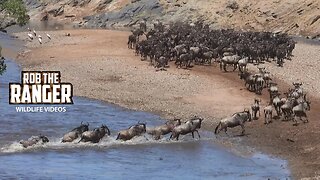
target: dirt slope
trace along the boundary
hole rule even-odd
[[[150,22],[155,19],[159,19],[167,22],[176,20],[193,21],[197,19],[203,19],[213,27],[218,28],[235,28],[247,30],[262,30],[287,32],[293,34],[309,35],[314,38],[320,38],[320,1],[316,0],[307,0],[303,1],[297,0],[254,0],[230,0],[226,1],[222,0],[133,0],[86,0],[82,1],[76,0],[56,0],[52,1],[44,0],[40,1],[32,0],[25,0],[30,10],[31,20],[40,21],[47,13],[49,20],[53,19],[66,22],[73,22],[75,26],[94,27],[121,26],[131,26],[136,24],[140,20],[145,18]]]

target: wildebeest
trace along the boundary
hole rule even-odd
[[[22,144],[23,147],[26,148],[30,146],[32,146],[38,143],[42,143],[43,144],[49,142],[49,140],[46,136],[40,135],[38,136],[33,136],[31,137],[27,140],[23,140],[18,143]]]
[[[81,138],[79,141],[80,142],[89,142],[89,141],[93,143],[98,143],[106,134],[109,135],[110,135],[110,131],[108,127],[107,126],[103,124],[104,125],[100,125],[102,126],[91,131],[86,131],[82,133]]]
[[[136,42],[139,42],[139,37],[143,35],[144,34],[143,30],[139,29],[134,30],[130,31],[132,32],[132,36],[133,34],[136,38]]]
[[[184,53],[186,54],[181,54],[177,60],[176,61],[177,67],[181,67],[180,68],[184,66],[186,68],[190,67],[191,62],[192,60],[192,56],[188,53]]]
[[[140,20],[139,27],[143,32],[146,32],[147,30],[147,26],[146,22],[147,24],[146,20],[142,20],[141,22]]]
[[[250,74],[252,73],[246,72],[240,72],[239,75],[241,80],[242,78],[245,82],[245,87],[250,91],[255,91],[255,79],[254,75]]]
[[[204,63],[206,63],[210,65],[212,64],[212,60],[213,58],[215,59],[217,58],[217,54],[216,54],[212,51],[206,51],[208,52],[203,52],[201,57]]]
[[[301,87],[302,85],[302,83],[295,82],[293,83],[294,87],[294,92],[296,92],[298,94],[296,98],[298,98],[304,95],[303,88]]]
[[[84,125],[82,121],[80,126],[73,129],[69,132],[64,135],[62,139],[62,142],[71,142],[80,137],[82,133],[89,130],[89,123],[85,124]]]
[[[270,124],[268,123],[272,122],[273,114],[273,108],[272,104],[270,104],[264,108],[265,122],[264,124]]]
[[[254,104],[251,105],[252,115],[252,116],[254,120],[257,119],[257,112],[259,115],[260,118],[260,104],[261,100],[260,99],[256,99],[256,97],[254,100]]]
[[[281,115],[281,106],[284,104],[282,104],[283,102],[281,100],[279,96],[281,94],[277,93],[273,95],[273,97],[272,102],[277,114],[277,117],[280,117]]]
[[[135,35],[131,34],[128,38],[128,43],[127,44],[129,49],[133,49],[136,45],[137,39]]]
[[[234,67],[233,71],[235,71],[237,67],[238,63],[238,61],[239,61],[241,57],[237,55],[233,55],[231,56],[226,56],[221,59],[220,63],[220,67],[221,71],[223,69],[226,73],[227,71],[226,66],[229,65],[233,65]]]
[[[243,72],[246,71],[247,71],[248,58],[246,57],[247,58],[243,58],[238,61],[239,71]]]
[[[261,94],[262,91],[264,86],[264,80],[261,74],[256,74],[252,76],[255,78],[255,90],[257,94]]]
[[[271,82],[269,83],[270,87],[268,89],[270,100],[271,102],[273,97],[273,96],[278,93],[279,93],[278,90],[277,83],[273,82]]]
[[[139,136],[146,132],[146,124],[144,123],[139,123],[137,124],[132,126],[125,130],[123,130],[119,132],[117,137],[116,140],[122,140],[126,141],[131,139],[136,136]]]
[[[241,135],[243,135],[245,132],[245,127],[244,125],[246,121],[251,121],[251,115],[248,109],[246,109],[242,112],[234,113],[231,117],[227,117],[227,118],[221,120],[215,129],[215,134],[218,134],[221,130],[225,129],[224,130],[227,135],[227,129],[228,127],[232,128],[237,126],[241,126],[242,127],[242,131]]]
[[[162,135],[165,135],[171,132],[172,132],[173,129],[177,126],[181,125],[181,123],[180,119],[173,119],[175,120],[170,120],[168,121],[163,125],[152,128],[147,128],[146,132],[149,134],[151,134],[154,138],[156,140],[160,139]]]
[[[308,122],[308,120],[307,116],[306,111],[310,111],[310,106],[311,102],[307,101],[302,101],[304,102],[300,102],[298,105],[294,106],[292,110],[293,112],[294,117],[293,120],[296,123],[293,125],[297,125],[298,123],[296,119],[297,118],[299,118],[301,121],[303,116],[306,119],[303,121],[304,123]]]
[[[270,76],[270,72],[267,72],[263,73],[263,78],[265,82],[265,87],[269,87],[270,85],[271,80],[272,82],[272,78]]]
[[[295,98],[294,98],[290,97],[292,98],[287,99],[283,104],[281,107],[281,110],[283,114],[284,118],[284,120],[289,120],[289,119],[292,115],[293,114],[292,109],[295,105],[298,105],[294,103],[296,103],[296,102]]]
[[[167,70],[165,68],[168,63],[168,59],[166,57],[162,56],[158,59],[156,59],[156,63],[155,67],[158,68],[159,68],[159,70],[163,71]]]
[[[180,135],[185,135],[189,133],[191,133],[193,138],[194,138],[194,132],[197,132],[199,139],[200,137],[200,135],[197,129],[199,129],[201,128],[201,124],[203,120],[204,119],[199,117],[195,117],[191,119],[185,122],[185,123],[175,127],[172,131],[172,133],[170,137],[170,139],[174,139],[178,140]]]

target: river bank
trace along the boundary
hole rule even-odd
[[[266,105],[266,96],[260,97],[246,91],[242,82],[238,78],[236,73],[222,73],[215,65],[206,67],[196,67],[191,70],[178,69],[171,67],[166,71],[156,72],[154,68],[149,66],[149,62],[142,61],[130,50],[125,46],[129,32],[102,30],[66,30],[50,32],[52,40],[47,39],[44,32],[38,32],[44,37],[43,44],[39,45],[38,41],[27,42],[27,50],[20,54],[18,60],[24,70],[61,70],[62,81],[74,84],[74,95],[82,96],[114,103],[124,107],[157,113],[165,118],[181,117],[188,118],[193,115],[199,115],[205,117],[204,128],[212,131],[220,119],[249,107],[255,97],[263,98],[262,106]],[[289,164],[295,178],[312,177],[319,175],[320,163],[319,156],[320,152],[318,136],[319,136],[316,108],[311,108],[310,123],[294,127],[289,122],[277,122],[265,127],[261,119],[247,124],[248,135],[243,137],[235,137],[239,132],[238,128],[231,130],[232,134],[231,141],[224,144],[228,146],[237,146],[238,142],[251,145],[257,149],[289,160]],[[293,65],[298,60],[304,58],[303,50],[310,47],[306,44],[298,44],[292,61]],[[27,39],[26,33],[17,34],[23,41]],[[296,134],[294,143],[286,141]],[[290,84],[286,78],[282,78],[284,82]],[[71,36],[65,36],[68,32]],[[291,70],[285,67],[285,71]],[[311,105],[316,107],[317,103]]]

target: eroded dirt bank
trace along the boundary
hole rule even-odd
[[[176,69],[174,66],[165,71],[156,72],[147,61],[141,61],[126,45],[129,32],[101,30],[71,30],[67,31],[58,31],[50,32],[52,40],[44,38],[42,46],[36,40],[27,43],[28,50],[20,54],[18,60],[26,70],[57,70],[61,71],[63,81],[72,83],[74,87],[74,95],[83,96],[113,103],[129,108],[157,113],[167,118],[178,117],[188,118],[192,115],[199,115],[205,118],[205,129],[213,130],[218,120],[241,110],[245,107],[249,107],[255,97],[263,99],[262,106],[266,106],[267,94],[265,90],[262,96],[257,96],[244,88],[243,82],[239,80],[237,73],[222,73],[216,65],[210,66],[196,67],[191,70]],[[320,174],[320,131],[319,114],[319,102],[313,97],[309,123],[293,127],[291,122],[285,122],[277,121],[265,127],[262,119],[247,124],[247,136],[241,137],[242,141],[264,152],[270,153],[288,159],[294,177],[299,178],[316,176]],[[279,82],[285,82],[291,85],[290,76],[300,69],[301,75],[300,81],[304,81],[304,72],[313,73],[318,73],[317,64],[307,70],[305,65],[315,61],[319,58],[319,46],[314,46],[298,43],[294,52],[295,56],[290,64],[281,69],[267,65],[268,69],[275,74],[283,73],[279,78]],[[313,84],[305,84],[306,90],[310,93],[315,91],[320,92],[319,83],[316,79]],[[239,134],[239,128],[232,129],[233,135]],[[20,33],[19,38],[27,39],[26,33]],[[282,83],[282,89],[287,89],[287,85]],[[44,37],[45,32],[38,32]],[[307,52],[309,60],[305,58]],[[70,36],[64,35],[70,32]],[[231,135],[230,139],[236,138]]]

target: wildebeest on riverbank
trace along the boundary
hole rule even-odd
[[[247,32],[237,31],[233,29],[222,29],[216,30],[210,29],[208,25],[200,21],[191,24],[180,22],[176,22],[160,28],[157,26],[145,33],[147,39],[140,41],[138,39],[141,34],[133,33],[129,38],[129,42],[135,41],[135,49],[136,53],[141,55],[145,60],[147,56],[152,61],[157,62],[160,57],[164,57],[168,60],[174,60],[179,67],[189,68],[191,63],[198,64],[211,64],[212,59],[228,59],[228,56],[236,55],[240,57],[233,63],[236,69],[239,59],[247,58],[249,63],[260,63],[272,59],[276,61],[279,66],[282,66],[284,59],[290,59],[296,42],[287,34],[283,33],[261,32]],[[226,71],[225,65],[226,67],[227,62],[224,63],[224,70]],[[134,36],[137,40],[132,40]]]

